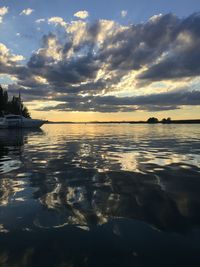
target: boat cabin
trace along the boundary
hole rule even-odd
[[[8,120],[21,120],[22,118],[22,116],[18,115],[7,115],[4,117]]]

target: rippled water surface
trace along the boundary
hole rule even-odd
[[[192,266],[200,266],[200,125],[157,125],[105,124],[59,124],[57,125],[43,125],[42,130],[32,131],[8,130],[0,130],[0,267],[37,267],[118,266]]]

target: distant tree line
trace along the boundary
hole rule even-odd
[[[9,114],[22,115],[27,118],[30,118],[30,114],[26,106],[25,107],[21,99],[20,94],[18,97],[14,96],[13,96],[11,100],[9,100],[8,94],[6,90],[3,89],[1,85],[0,86],[0,116],[2,116],[6,114]]]
[[[172,123],[171,122],[171,118],[170,117],[166,118],[168,119],[164,118],[160,121],[156,118],[154,117],[152,117],[148,119],[147,122],[148,123],[161,123],[159,122],[166,124]]]

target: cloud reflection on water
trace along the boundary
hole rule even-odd
[[[190,137],[190,129],[186,126],[161,126],[157,127],[146,125],[140,126],[122,125],[64,125],[46,125],[43,131],[30,132],[24,131],[20,132],[6,131],[0,133],[0,223],[2,231],[7,235],[16,231],[31,232],[49,231],[50,236],[54,229],[64,229],[69,226],[90,233],[99,227],[105,227],[104,231],[113,221],[112,233],[119,238],[123,238],[124,224],[128,220],[134,225],[135,220],[142,221],[156,231],[173,232],[185,234],[200,226],[200,202],[199,195],[200,189],[199,172],[200,130],[197,126],[193,126],[193,136]],[[15,161],[19,162],[16,168],[5,168],[5,163]],[[114,220],[122,220],[122,226],[118,225]],[[136,231],[131,226],[130,231]]]

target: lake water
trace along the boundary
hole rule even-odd
[[[33,131],[7,130],[0,130],[0,267],[44,267],[125,266],[163,266],[200,266],[200,125],[163,125],[99,124],[56,124],[54,125],[44,125],[41,130]]]

